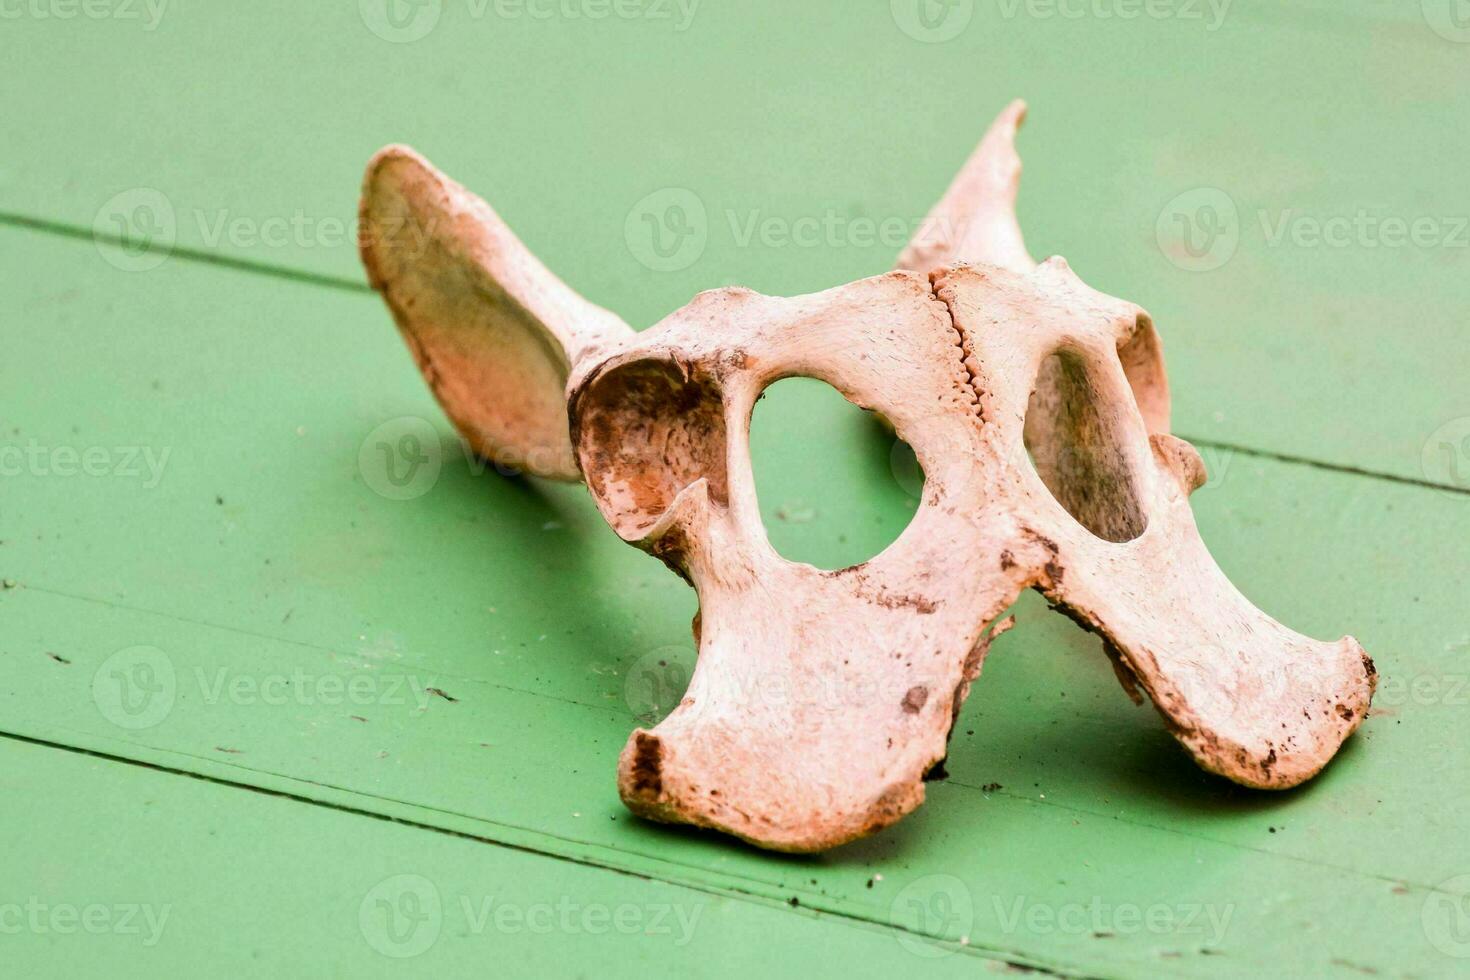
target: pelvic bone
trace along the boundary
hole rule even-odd
[[[1025,109],[1018,101],[1003,111],[892,272],[802,297],[769,297],[736,287],[707,291],[641,334],[572,292],[525,249],[490,207],[405,147],[385,147],[368,166],[362,203],[362,257],[438,400],[477,453],[552,478],[585,481],[604,518],[623,539],[660,558],[698,591],[698,664],[683,702],[652,730],[635,730],[619,759],[619,793],[633,811],[654,819],[716,828],[767,848],[804,852],[829,848],[893,823],[924,800],[924,777],[944,759],[949,732],[1006,608],[1031,587],[1100,639],[1125,690],[1138,702],[1146,694],[1199,765],[1249,787],[1287,789],[1317,773],[1366,715],[1376,678],[1371,660],[1350,636],[1329,644],[1300,636],[1253,607],[1218,570],[1197,533],[1187,495],[1204,481],[1204,465],[1189,444],[1169,434],[1169,397],[1158,336],[1143,309],[1088,288],[1058,256],[1037,266],[1026,252],[1014,211],[1020,167],[1013,140]],[[747,441],[754,402],[767,385],[790,375],[817,377],[887,420],[913,448],[926,476],[921,505],[902,536],[873,560],[833,572],[783,560],[769,545],[756,503]]]

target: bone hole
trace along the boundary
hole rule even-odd
[[[681,491],[701,478],[707,479],[710,499],[720,507],[728,504],[725,427],[721,394],[714,381],[691,373],[687,366],[665,359],[646,359],[623,364],[597,378],[581,398],[579,408],[579,451],[589,486],[609,522],[626,539],[640,538],[667,510]]]
[[[895,435],[871,414],[855,406],[833,387],[819,380],[797,377],[777,382],[763,391],[752,418],[750,441],[756,493],[770,544],[783,558],[830,570],[860,564],[883,550],[901,534],[915,512],[922,490],[923,475],[906,443],[895,447]]]
[[[1158,337],[1151,320],[1146,314],[1138,314],[1134,328],[1127,338],[1118,344],[1118,355],[1138,407],[1150,432],[1167,431],[1168,421],[1168,391]]]
[[[1132,405],[1110,405],[1103,400],[1083,358],[1075,352],[1059,351],[1044,359],[1028,407],[1024,432],[1026,448],[1037,474],[1064,509],[1095,536],[1114,542],[1128,542],[1143,533],[1147,525],[1122,448],[1124,410],[1132,412]]]

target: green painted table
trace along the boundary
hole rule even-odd
[[[0,607],[0,971],[9,976],[273,975],[959,975],[1028,968],[1083,976],[1450,975],[1470,971],[1470,775],[1470,582],[1469,189],[1470,23],[1455,3],[1058,0],[789,4],[635,0],[205,3],[201,0],[18,0],[0,3],[0,45],[10,81],[0,116]],[[1124,699],[1093,639],[1027,596],[957,726],[947,779],[897,828],[817,858],[791,858],[633,820],[616,800],[613,762],[631,727],[669,707],[691,659],[692,592],[608,532],[581,488],[505,479],[461,454],[356,264],[351,225],[361,164],[383,142],[410,141],[487,198],[570,284],[641,326],[715,284],[802,293],[884,270],[897,250],[880,229],[911,226],[942,189],[992,114],[1015,94],[1031,101],[1021,218],[1035,253],[1063,252],[1086,280],[1152,310],[1168,346],[1178,432],[1198,442],[1212,478],[1193,498],[1202,532],[1230,577],[1264,609],[1308,634],[1359,636],[1385,677],[1371,718],[1319,780],[1285,795],[1247,792],[1197,771],[1150,712]],[[917,504],[916,474],[881,431],[821,384],[789,380],[760,404],[754,430],[757,482],[774,545],[789,557],[834,567],[871,556],[896,537]],[[698,200],[694,240],[666,271],[636,234],[648,197],[672,187]],[[390,480],[375,447],[428,424],[430,463],[405,484]]]

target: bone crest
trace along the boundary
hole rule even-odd
[[[884,828],[923,803],[925,779],[942,770],[950,731],[1011,603],[1028,587],[1099,638],[1128,695],[1151,700],[1176,738],[1202,767],[1247,786],[1283,790],[1317,774],[1367,714],[1376,678],[1371,660],[1351,636],[1329,643],[1299,635],[1260,611],[1224,577],[1200,539],[1187,498],[1206,476],[1197,452],[1168,431],[1169,396],[1158,335],[1143,309],[1089,288],[1060,257],[1032,262],[1014,217],[1019,165],[1013,142],[1025,105],[1015,102],[996,121],[930,217],[954,234],[916,238],[895,271],[805,296],[773,297],[734,287],[708,291],[638,335],[554,280],[485,206],[406,151],[386,151],[368,172],[364,227],[443,219],[417,255],[365,244],[370,269],[447,413],[494,452],[565,434],[553,476],[583,475],[598,509],[621,538],[659,558],[698,591],[697,666],[683,701],[653,728],[635,730],[619,758],[618,789],[628,808],[650,819],[709,827],[777,851],[821,851]],[[926,478],[921,504],[899,539],[866,563],[833,572],[787,561],[772,549],[760,517],[748,448],[753,404],[767,386],[792,374],[818,378],[888,421],[915,452]]]

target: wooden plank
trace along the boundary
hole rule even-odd
[[[591,864],[945,936],[1003,957],[1064,970],[1140,975],[1361,967],[1434,973],[1452,966],[1427,923],[1470,864],[1462,801],[1468,786],[1452,750],[1466,739],[1462,554],[1470,511],[1463,496],[1240,454],[1213,457],[1214,481],[1195,496],[1202,532],[1236,582],[1274,615],[1315,636],[1352,629],[1392,681],[1368,726],[1322,778],[1300,792],[1268,796],[1238,790],[1195,771],[1149,713],[1121,695],[1095,643],[1036,602],[1022,601],[1021,628],[1001,642],[956,732],[948,782],[934,784],[928,805],[893,831],[817,859],[793,860],[629,819],[616,799],[612,765],[662,661],[687,659],[693,596],[658,565],[614,539],[579,488],[515,482],[474,470],[447,440],[435,479],[408,483],[411,499],[397,499],[374,450],[412,428],[380,429],[395,418],[438,416],[372,297],[190,263],[169,263],[142,277],[97,262],[90,244],[0,230],[6,252],[0,318],[16,324],[0,374],[8,398],[1,436],[24,455],[0,505],[0,652],[0,713],[7,731],[453,830]],[[864,417],[811,383],[774,388],[757,416],[755,450],[763,504],[778,548],[826,565],[863,557],[896,535],[914,504],[888,443]],[[821,475],[845,464],[850,478],[831,483]]]
[[[5,22],[6,64],[26,85],[0,123],[8,155],[0,176],[0,210],[77,228],[150,232],[147,187],[166,198],[178,246],[360,281],[349,229],[363,161],[383,142],[409,140],[497,205],[537,252],[576,286],[638,325],[651,323],[702,288],[733,281],[778,294],[818,289],[887,268],[897,248],[854,220],[913,222],[938,195],[990,116],[1015,94],[1032,100],[1022,218],[1036,252],[1063,252],[1091,283],[1149,307],[1164,330],[1184,435],[1470,488],[1470,400],[1461,312],[1470,307],[1470,188],[1457,176],[1470,148],[1464,120],[1470,67],[1442,4],[1297,5],[1164,0],[1129,18],[1121,4],[1002,3],[973,5],[972,20],[953,40],[926,44],[902,32],[888,4],[619,3],[637,16],[533,18],[525,5],[444,0],[432,31],[413,43],[392,43],[369,31],[357,5],[279,2],[253,5],[249,16],[214,5],[167,4],[152,29],[141,2],[136,20],[25,16]],[[640,201],[668,187],[691,189],[707,214],[704,248],[688,268],[658,273],[639,263]],[[1210,205],[1237,218],[1200,262],[1180,252],[1182,220],[1203,249]]]
[[[371,977],[482,975],[487,969],[545,977],[707,975],[712,968],[746,975],[768,968],[777,949],[784,969],[904,972],[914,966],[913,939],[853,921],[769,902],[676,886],[256,792],[249,792],[9,739],[0,739],[0,783],[11,800],[26,800],[25,820],[12,809],[0,847],[5,872],[0,904],[0,941],[7,975],[86,977],[228,975]],[[973,975],[979,965],[974,955],[936,959],[924,965],[942,976]]]

